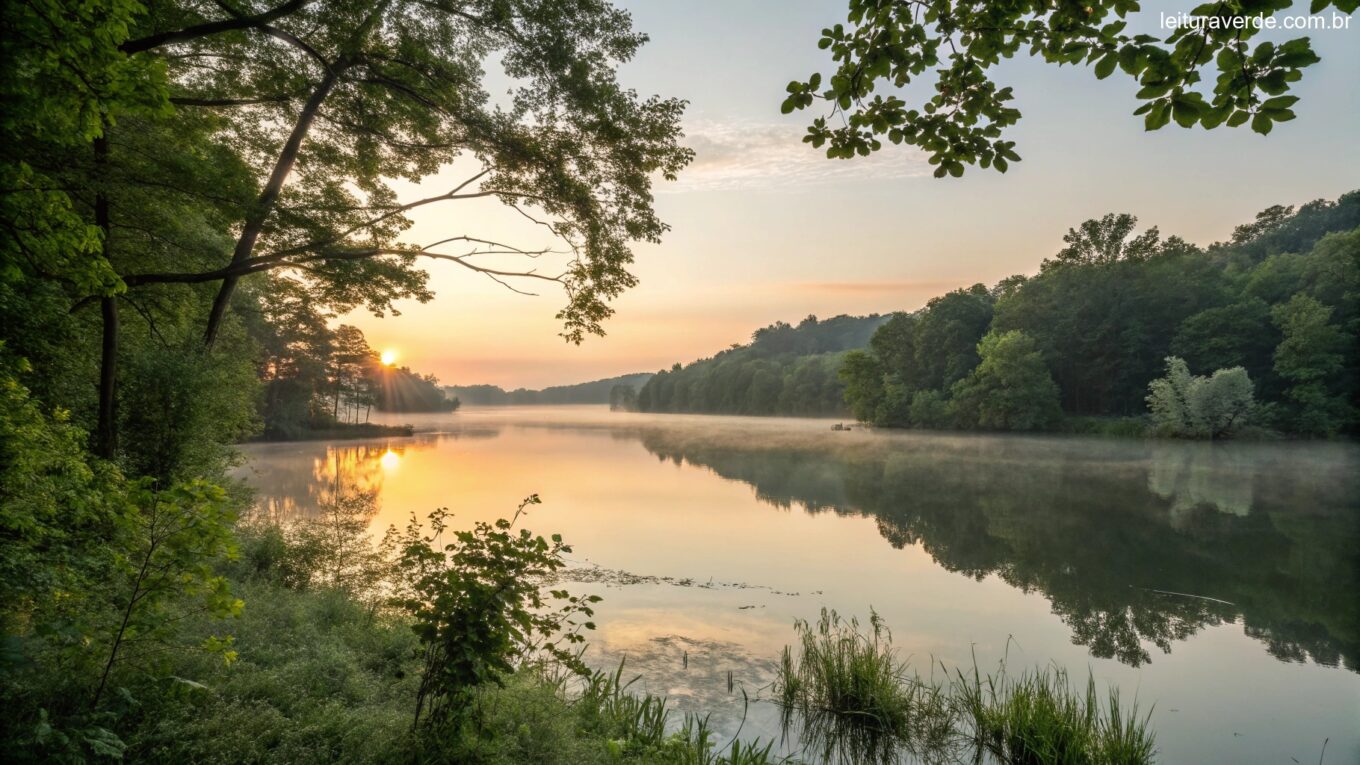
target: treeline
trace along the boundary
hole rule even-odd
[[[434,376],[417,374],[408,368],[384,365],[358,328],[344,324],[332,329],[321,315],[309,311],[304,302],[276,298],[262,302],[248,329],[261,350],[259,376],[263,390],[261,398],[262,436],[267,439],[289,440],[321,433],[331,434],[368,422],[371,411],[416,412],[453,411],[459,407],[459,399],[447,397]]]
[[[756,331],[748,345],[736,345],[711,357],[656,373],[638,393],[635,407],[646,412],[689,412],[757,415],[836,415],[845,413],[844,388],[837,375],[846,351],[864,347],[876,330],[889,318],[877,315],[858,317],[843,315],[821,321],[810,315],[796,326],[781,321]]]
[[[881,426],[1034,430],[1083,423],[1080,418],[1138,417],[1129,426],[1139,428],[1151,402],[1154,428],[1176,435],[1220,436],[1249,425],[1305,435],[1328,435],[1354,427],[1357,389],[1357,333],[1360,323],[1360,192],[1350,192],[1335,202],[1317,200],[1298,208],[1274,206],[1235,230],[1231,240],[1202,249],[1175,236],[1163,240],[1155,227],[1136,235],[1136,218],[1112,214],[1068,231],[1065,247],[1032,277],[1013,276],[989,289],[980,284],[933,299],[920,311],[896,314],[873,335],[868,349],[847,354],[841,372],[846,399],[859,419]]]
[[[616,388],[639,389],[652,377],[651,373],[636,373],[570,385],[554,386],[538,390],[520,388],[508,391],[495,385],[449,386],[445,388],[448,394],[467,404],[481,406],[593,404],[613,403],[612,393]]]

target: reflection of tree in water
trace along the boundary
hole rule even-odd
[[[644,445],[661,459],[689,462],[752,485],[761,500],[780,507],[872,516],[884,538],[896,547],[919,544],[944,568],[978,578],[994,574],[1021,590],[1043,592],[1079,643],[1096,655],[1136,666],[1151,660],[1151,645],[1164,652],[1204,627],[1242,618],[1246,634],[1263,641],[1277,658],[1360,668],[1360,518],[1353,499],[1360,489],[1353,448],[1226,447],[1208,444],[1165,444],[1049,438],[865,438],[844,441],[771,439],[763,443],[724,434],[655,430],[642,434]]]
[[[274,521],[286,521],[315,515],[320,508],[340,497],[357,492],[379,496],[390,468],[398,466],[408,453],[431,449],[442,439],[482,439],[498,437],[500,430],[491,428],[463,428],[456,432],[418,435],[414,437],[379,441],[343,442],[306,442],[284,445],[268,444],[268,450],[255,454],[251,462],[251,485],[255,487],[255,516]]]
[[[1214,447],[1223,445],[1209,445],[1209,449],[1186,449],[1180,444],[1159,444],[1153,446],[1151,464],[1148,471],[1148,489],[1168,502],[1172,525],[1179,527],[1185,523],[1185,517],[1203,505],[1219,511],[1245,517],[1251,510],[1254,495],[1253,476],[1254,465],[1248,454],[1238,449]]]
[[[277,462],[286,462],[288,466],[253,481],[257,488],[254,512],[258,517],[274,521],[286,521],[315,515],[319,509],[350,493],[360,492],[376,496],[381,491],[383,478],[382,458],[389,452],[402,456],[409,444],[367,443],[318,445],[305,455],[270,458]],[[297,469],[297,460],[306,460],[309,469]]]

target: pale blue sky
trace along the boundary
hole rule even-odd
[[[699,156],[680,182],[659,188],[657,210],[674,227],[661,245],[637,247],[640,286],[618,301],[606,336],[573,348],[556,337],[560,296],[518,297],[452,268],[432,268],[437,301],[382,320],[354,316],[376,347],[399,347],[405,363],[449,382],[537,387],[657,368],[711,354],[774,320],[910,309],[954,287],[1035,271],[1042,259],[1057,251],[1066,228],[1109,212],[1131,212],[1146,224],[1203,244],[1221,239],[1263,207],[1337,196],[1360,185],[1360,16],[1352,16],[1349,29],[1313,32],[1313,46],[1323,58],[1296,87],[1298,118],[1264,137],[1242,129],[1143,131],[1132,82],[1119,73],[1102,83],[1086,68],[1056,67],[1023,57],[1006,63],[995,76],[1013,87],[1024,118],[1010,134],[1023,158],[1006,175],[971,168],[962,179],[935,180],[914,149],[891,147],[868,159],[829,160],[799,141],[810,112],[784,117],[778,112],[785,84],[824,63],[816,44],[821,28],[844,20],[844,2],[801,0],[635,0],[623,3],[652,40],[623,71],[624,82],[640,91],[688,99],[687,140]],[[1141,17],[1155,27],[1159,12],[1190,10],[1192,2],[1150,4]],[[444,212],[417,219],[417,230],[435,232],[451,223]]]

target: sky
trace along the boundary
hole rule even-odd
[[[340,318],[362,328],[374,349],[395,349],[402,364],[450,383],[536,388],[658,369],[712,355],[773,321],[911,310],[952,289],[1038,270],[1040,262],[1060,249],[1066,229],[1109,212],[1132,212],[1141,223],[1201,244],[1221,241],[1267,206],[1336,197],[1360,186],[1360,13],[1351,17],[1348,29],[1312,32],[1313,47],[1322,58],[1295,86],[1297,120],[1278,124],[1268,137],[1242,129],[1165,128],[1148,134],[1134,115],[1136,84],[1121,74],[1099,82],[1089,68],[1058,67],[1024,57],[1002,63],[993,76],[1014,89],[1022,120],[1009,133],[1023,159],[1004,174],[972,167],[960,179],[935,179],[915,148],[890,146],[868,158],[832,161],[800,141],[815,109],[784,117],[778,110],[788,81],[828,68],[816,44],[821,28],[845,21],[845,0],[631,0],[621,3],[651,40],[619,73],[627,87],[689,101],[683,125],[697,158],[675,183],[658,182],[655,209],[671,227],[661,243],[635,246],[637,286],[616,301],[604,337],[590,337],[580,346],[564,343],[556,314],[566,301],[554,284],[534,296],[519,295],[450,262],[429,265],[433,302],[400,301],[400,315],[377,318],[361,311]],[[509,239],[530,248],[546,245],[542,235],[491,201],[419,208],[406,238],[420,244],[459,234]],[[412,199],[447,190],[474,170],[456,165],[416,186],[399,187]],[[1139,23],[1155,32],[1158,14],[1191,10],[1195,2],[1172,0],[1146,4]],[[1306,2],[1284,13],[1307,14]]]

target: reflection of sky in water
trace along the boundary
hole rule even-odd
[[[447,506],[461,525],[508,515],[528,493],[544,497],[525,525],[541,532],[559,532],[574,546],[573,563],[645,576],[641,583],[567,582],[572,590],[603,595],[588,660],[641,677],[637,687],[670,695],[675,710],[713,712],[715,728],[730,735],[746,714],[742,735],[778,735],[777,714],[765,701],[778,652],[793,638],[792,620],[813,617],[823,605],[864,617],[871,606],[884,616],[900,649],[925,674],[935,661],[991,666],[1005,656],[1022,665],[1058,662],[1080,677],[1089,669],[1100,684],[1116,683],[1150,707],[1165,761],[1313,762],[1328,737],[1328,762],[1360,760],[1360,678],[1333,665],[1356,662],[1360,594],[1355,579],[1357,447],[1344,444],[1227,445],[1060,438],[831,432],[829,421],[617,414],[592,408],[472,409],[450,415],[399,415],[424,431],[407,440],[251,445],[245,477],[259,490],[261,509],[279,518],[303,513],[347,486],[379,493],[378,529]]]

